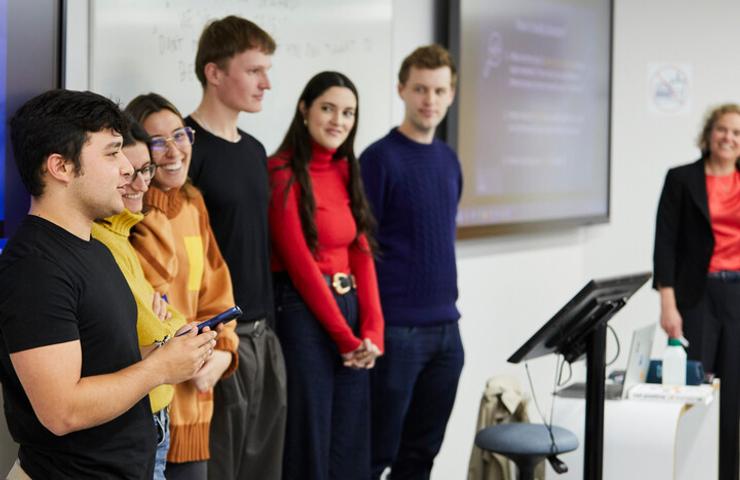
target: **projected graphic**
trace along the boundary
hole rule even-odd
[[[606,218],[608,204],[610,29],[609,2],[604,0],[503,0],[493,3],[477,0],[463,3],[461,102],[458,148],[463,164],[466,185],[458,218],[458,226],[473,226],[581,219]]]

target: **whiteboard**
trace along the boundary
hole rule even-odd
[[[272,35],[278,45],[269,74],[272,87],[265,95],[261,113],[239,115],[239,127],[262,141],[269,154],[275,151],[288,127],[301,91],[312,75],[324,70],[335,70],[346,74],[357,86],[359,93],[359,128],[354,149],[358,154],[369,144],[386,134],[392,122],[392,104],[394,97],[394,74],[391,63],[392,0],[190,0],[91,0],[89,23],[89,88],[125,105],[138,94],[157,92],[172,101],[187,117],[201,101],[202,90],[194,72],[194,60],[200,33],[208,21],[232,14],[244,17],[256,23]]]

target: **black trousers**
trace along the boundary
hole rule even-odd
[[[720,387],[719,444],[719,480],[738,480],[740,459],[740,282],[709,278],[705,292],[698,304],[690,308],[681,310],[684,334],[690,343],[687,353],[688,359],[701,361],[706,371],[715,373],[721,380]]]

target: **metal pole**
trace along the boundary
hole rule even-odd
[[[604,416],[606,353],[606,321],[603,321],[590,335],[587,343],[586,356],[587,371],[586,378],[586,408],[584,462],[584,480],[601,480],[603,468],[603,448]]]

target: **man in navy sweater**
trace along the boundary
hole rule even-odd
[[[436,127],[443,119],[454,98],[456,70],[449,52],[436,44],[418,48],[403,61],[399,74],[398,93],[406,105],[403,123],[364,151],[360,158],[365,189],[378,223],[377,236],[379,247],[376,264],[380,295],[385,321],[385,355],[379,358],[372,372],[372,478],[376,480],[389,465],[392,479],[428,479],[434,459],[440,448],[455,398],[464,357],[458,326],[459,313],[456,307],[457,291],[455,254],[456,212],[462,189],[462,176],[458,157],[448,145],[434,137]]]

